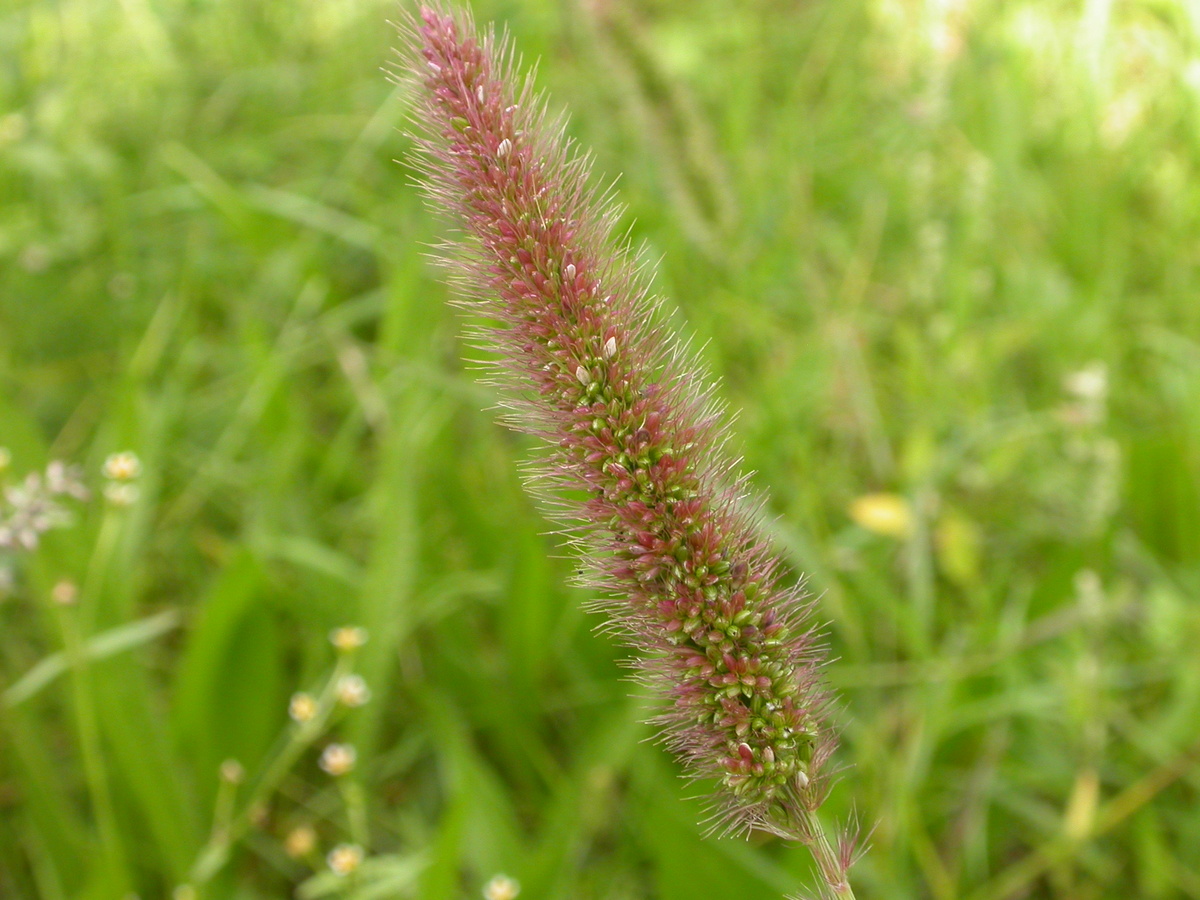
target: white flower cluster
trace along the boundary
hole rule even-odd
[[[84,501],[88,496],[78,470],[58,461],[51,461],[43,472],[32,472],[19,482],[4,486],[0,506],[0,550],[31,551],[37,548],[42,534],[50,530],[70,524],[72,515],[62,501],[68,498]],[[10,458],[8,452],[0,447],[0,473],[7,467]]]
[[[114,507],[129,507],[138,499],[139,491],[136,481],[142,470],[140,459],[133,452],[126,451],[112,454],[105,459],[103,473],[107,481],[104,490],[105,497]]]

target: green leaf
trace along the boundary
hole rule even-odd
[[[182,614],[177,610],[171,609],[98,634],[84,644],[84,653],[88,660],[101,660],[145,644],[179,627],[182,622]],[[68,664],[65,654],[61,650],[44,658],[2,694],[3,704],[11,708],[25,702],[37,694],[67,670]]]

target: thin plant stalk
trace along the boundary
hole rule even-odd
[[[71,588],[71,596],[64,601],[53,598],[49,601],[54,607],[63,643],[64,656],[68,664],[75,722],[86,786],[96,821],[104,862],[115,882],[114,890],[123,891],[128,888],[127,856],[112,794],[96,710],[86,642],[94,629],[104,576],[117,544],[122,516],[109,508],[103,516],[98,536],[90,554],[84,580],[80,588]]]
[[[311,719],[293,725],[279,750],[272,757],[238,810],[234,813],[231,795],[224,805],[218,804],[210,837],[198,855],[190,873],[190,882],[197,886],[207,883],[226,865],[232,849],[251,827],[257,814],[286,777],[302,754],[323,734],[338,704],[337,683],[352,671],[353,654],[341,652],[331,674],[316,699],[315,712]],[[223,779],[220,790],[227,790],[227,785]]]
[[[126,872],[126,856],[109,784],[88,672],[89,666],[88,657],[81,632],[77,606],[66,606],[56,610],[64,646],[64,653],[69,665],[71,690],[81,757],[89,796],[96,819],[103,856],[113,878],[117,880],[116,888],[123,889],[127,887]]]

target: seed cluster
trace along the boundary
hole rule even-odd
[[[452,16],[425,9],[415,30],[420,52],[426,186],[436,205],[454,212],[469,238],[455,250],[459,284],[470,305],[492,322],[481,338],[502,356],[501,368],[516,381],[518,424],[549,439],[556,448],[544,471],[552,487],[584,488],[584,502],[561,501],[564,516],[574,525],[583,557],[607,597],[602,606],[626,641],[648,652],[641,665],[647,680],[671,696],[671,706],[660,718],[667,744],[684,759],[693,775],[721,779],[720,814],[735,829],[782,822],[790,806],[816,807],[822,795],[816,779],[834,741],[821,720],[825,696],[815,679],[819,658],[799,591],[783,586],[734,462],[724,453],[724,421],[698,365],[664,330],[646,282],[627,249],[613,239],[614,208],[587,186],[589,167],[544,121],[544,108],[528,87],[514,95],[502,51],[490,36],[479,41]]]

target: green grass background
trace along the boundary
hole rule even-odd
[[[93,499],[34,553],[3,558],[15,581],[0,604],[0,898],[67,898],[474,898],[498,871],[518,878],[529,900],[766,900],[811,883],[805,850],[773,842],[702,839],[702,805],[654,743],[615,646],[601,635],[518,472],[532,445],[493,423],[494,392],[476,383],[425,246],[441,233],[409,182],[404,98],[380,73],[393,44],[391,0],[6,0],[0,7],[0,445],[11,450],[8,484],[53,458],[81,464],[98,493],[105,454],[131,448],[143,461],[139,500],[127,510]],[[660,264],[659,283],[739,413],[735,439],[770,499],[771,529],[791,568],[808,574],[835,657],[827,676],[842,696],[843,776],[826,808],[831,823],[856,809],[872,840],[855,880],[861,898],[1200,898],[1200,14],[1170,0],[478,0],[475,14],[504,23],[602,172],[617,174],[632,234]],[[354,663],[375,694],[364,708],[339,712],[251,812],[245,798],[289,741],[288,697],[319,688],[335,665],[328,630],[354,622],[371,634]],[[248,825],[223,866],[201,879],[194,868],[221,817],[218,768],[228,758],[246,769],[231,808]],[[847,512],[857,497],[896,494],[914,521],[899,539],[858,526]],[[336,737],[358,747],[357,770],[337,784],[315,765],[320,746]],[[324,852],[356,839],[370,856],[355,878],[333,879]],[[1100,363],[1108,380],[1103,398],[1073,395],[1070,376]],[[306,824],[319,836],[312,855],[289,857],[284,838]],[[81,586],[78,604],[60,608],[50,594],[62,578]]]

